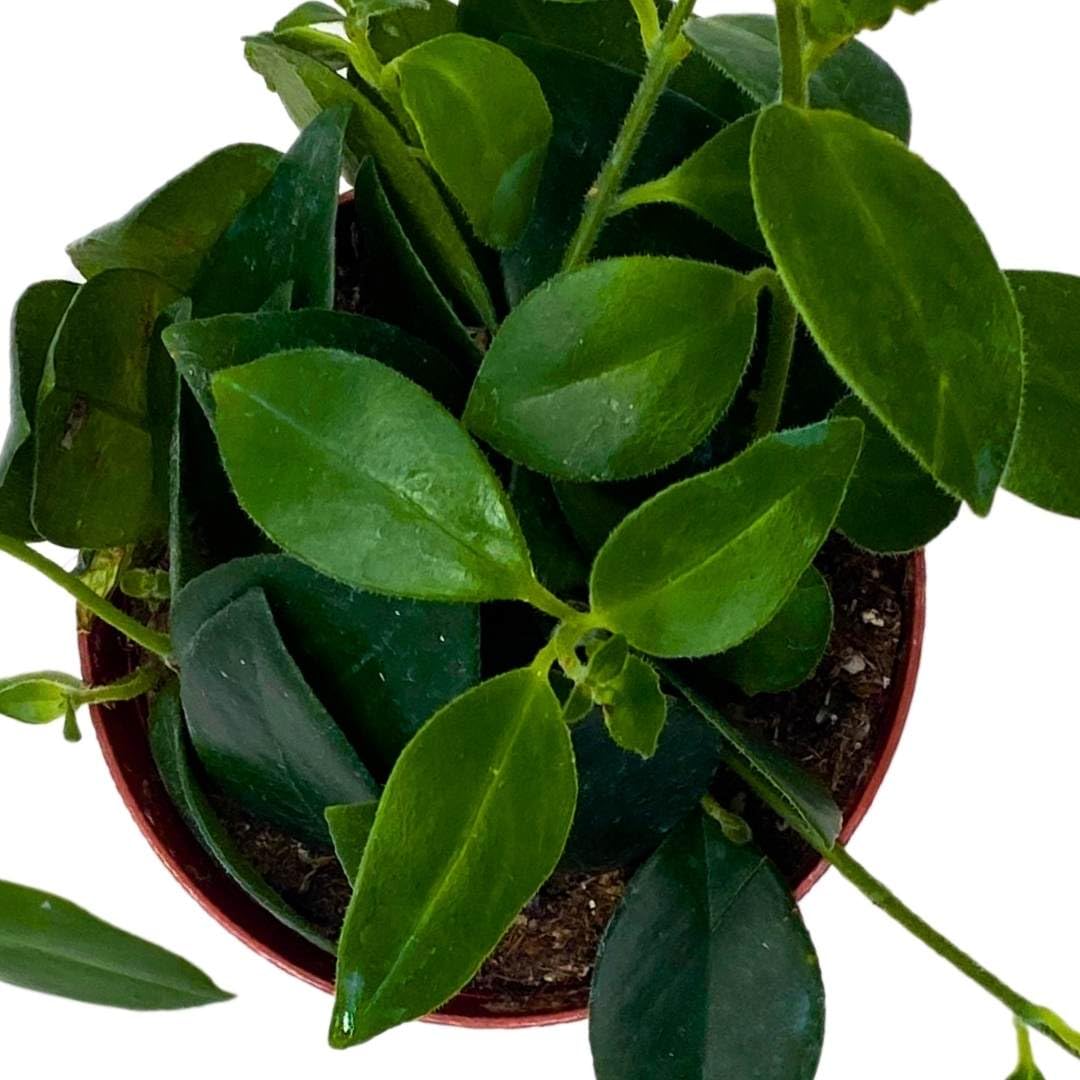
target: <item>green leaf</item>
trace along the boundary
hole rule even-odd
[[[310,688],[281,640],[265,593],[254,587],[208,620],[188,646],[181,674],[182,700],[195,750],[210,777],[223,793],[260,820],[271,823],[304,840],[325,844],[328,836],[324,815],[326,806],[377,799],[379,788]]]
[[[1014,272],[1008,275],[1023,319],[1025,351],[1024,396],[1018,433],[1004,480],[1007,489],[1041,508],[1080,518],[1080,469],[1076,464],[1076,432],[1080,427],[1080,392],[1077,379],[1080,372],[1080,277],[1040,272]]]
[[[535,566],[537,578],[547,589],[560,596],[583,596],[586,592],[590,564],[565,520],[550,480],[519,466],[512,466],[509,496],[519,521]]]
[[[613,682],[623,675],[630,657],[628,641],[621,635],[616,634],[600,643],[590,656],[586,675],[587,681],[596,686],[604,686]]]
[[[344,133],[351,114],[347,105],[337,105],[319,114],[304,130],[290,151],[285,155],[263,190],[236,215],[202,265],[193,290],[194,314],[198,317],[259,310],[270,295],[286,282],[293,282],[293,303],[298,307],[332,308],[334,299],[335,236]]]
[[[591,591],[594,613],[608,628],[623,633],[634,646],[657,657],[693,657],[728,651],[765,627],[779,612],[832,529],[861,446],[862,426],[855,420],[836,420],[768,437],[726,465],[670,487],[635,511],[616,528],[598,555],[592,573]]]
[[[672,203],[690,210],[747,246],[759,250],[765,250],[765,243],[758,226],[750,184],[750,147],[757,119],[756,114],[743,118],[719,132],[665,177],[630,189],[623,194],[618,203],[619,212],[656,202]]]
[[[682,260],[641,257],[603,261],[558,277],[531,294],[505,321],[485,358],[464,416],[469,427],[502,453],[536,471],[572,481],[622,479],[654,471],[688,454],[714,427],[730,403],[746,369],[755,336],[757,288],[748,279],[722,267]]]
[[[59,672],[43,672],[0,680],[0,714],[23,723],[33,725],[48,724],[64,716],[72,693],[83,689],[83,684],[78,680]]]
[[[326,807],[325,816],[337,857],[350,883],[354,884],[359,870],[363,855],[373,827],[378,807],[376,800],[365,803]]]
[[[213,381],[219,439],[227,469],[243,506],[268,534],[286,550],[325,573],[355,587],[421,599],[472,601],[525,598],[535,590],[529,557],[514,514],[490,466],[459,424],[424,392],[397,373],[367,358],[322,349],[279,354],[218,373]],[[264,466],[269,459],[280,463],[270,474]]]
[[[168,183],[120,219],[93,232],[68,246],[68,253],[77,269],[88,279],[110,269],[142,270],[157,275],[182,293],[192,287],[207,256],[238,213],[265,188],[282,159],[277,151],[258,145],[239,144],[218,151]]]
[[[158,337],[158,321],[178,295],[160,279],[141,271],[113,270],[97,276],[80,288],[67,312],[50,351],[37,405],[35,487],[32,510],[34,525],[45,539],[68,548],[99,548],[128,545],[165,534],[167,500],[168,421],[172,389],[171,365]]]
[[[886,26],[897,9],[913,15],[924,8],[933,0],[801,0],[801,5],[805,14],[803,24],[809,40],[833,47],[865,30],[876,30]]]
[[[175,654],[182,665],[203,624],[254,587],[264,591],[285,646],[320,701],[324,703],[367,765],[380,780],[386,777],[404,746],[433,713],[476,683],[480,677],[477,610],[465,605],[440,605],[395,599],[360,592],[321,575],[294,559],[279,555],[234,560],[195,579],[176,597],[170,617]]]
[[[833,604],[828,585],[817,569],[811,568],[805,573],[794,591],[774,619],[754,637],[724,655],[706,662],[709,669],[735,684],[747,694],[779,693],[795,689],[815,673],[824,655],[833,629]]]
[[[839,110],[858,117],[907,143],[911,132],[911,112],[907,93],[898,76],[882,58],[859,42],[852,42],[829,58],[809,78],[810,101],[815,108]],[[780,93],[780,65],[775,17],[768,15],[719,15],[708,18],[691,19],[684,32],[697,51],[738,84],[758,105],[767,106],[778,100]]]
[[[12,321],[11,344],[11,423],[0,453],[0,533],[25,541],[37,541],[40,536],[31,519],[35,467],[34,418],[38,393],[46,367],[49,350],[56,332],[79,287],[60,281],[48,281],[33,285],[22,295],[16,305]]]
[[[429,175],[383,112],[358,90],[322,63],[262,36],[247,41],[246,54],[249,63],[280,96],[294,122],[303,127],[324,109],[343,103],[353,109],[345,140],[347,171],[354,177],[364,157],[373,156],[382,168],[403,211],[426,246],[423,255],[444,274],[454,289],[489,327],[495,324],[494,308],[484,280],[453,217]]]
[[[439,352],[395,326],[359,315],[313,309],[298,311],[272,312],[223,316],[174,324],[163,332],[163,342],[210,420],[215,412],[210,380],[216,372],[242,366],[269,354],[305,348],[329,348],[370,356],[422,386],[453,413],[464,407],[466,381],[456,367]]]
[[[345,22],[345,15],[343,11],[325,3],[310,0],[301,4],[275,24],[274,31],[278,33],[293,29],[323,24]]]
[[[720,1077],[753,1077],[757,1080],[809,1080],[816,1072],[824,1037],[824,990],[815,950],[788,890],[770,861],[752,847],[730,843],[716,823],[698,814],[690,818],[636,875],[602,942],[590,1000],[590,1040],[598,1080],[709,1080]]]
[[[635,656],[630,656],[620,677],[613,683],[610,702],[603,706],[605,722],[610,736],[617,745],[646,759],[650,758],[655,754],[667,717],[667,700],[661,689],[659,678],[653,668],[646,662]]]
[[[149,717],[149,738],[154,761],[170,798],[189,826],[200,844],[215,861],[251,898],[285,925],[322,950],[334,954],[335,948],[320,931],[290,907],[253,866],[241,851],[229,830],[218,816],[199,781],[181,711],[178,687],[174,680],[154,695]]]
[[[385,790],[363,859],[339,948],[336,1001],[330,1036],[332,1046],[343,1047],[363,1042],[396,1025],[421,1016],[443,1004],[471,979],[525,904],[553,871],[565,845],[574,812],[576,783],[571,740],[545,673],[527,669],[513,671],[480,685],[436,714],[404,752]]]
[[[0,881],[0,981],[27,989],[84,1002],[141,1011],[184,1009],[228,1000],[233,996],[219,989],[206,975],[178,956],[104,922],[63,898],[25,886]]]
[[[957,516],[961,503],[940,488],[936,482],[857,398],[848,395],[833,411],[833,415],[855,417],[863,422],[866,432],[863,450],[836,527],[861,548],[884,554],[902,554],[924,546],[941,533]]]
[[[979,515],[988,514],[1012,446],[1020,409],[1023,344],[1019,317],[1009,286],[975,220],[947,182],[897,141],[842,113],[807,111],[779,104],[761,114],[752,152],[753,187],[762,228],[787,288],[831,365],[895,436],[947,490],[965,499]]]
[[[426,8],[404,8],[384,14],[368,28],[371,45],[382,62],[387,63],[408,50],[431,39],[455,31],[457,22],[457,7],[448,0],[431,0]]]
[[[508,49],[482,39],[455,33],[437,37],[400,55],[387,67],[387,77],[395,79],[405,108],[417,129],[425,152],[437,174],[464,208],[478,237],[493,248],[508,248],[521,236],[531,212],[552,133],[552,118],[539,84],[528,68]]]
[[[381,16],[388,13],[406,9],[418,9],[423,10],[428,7],[428,0],[344,0],[351,19],[364,20]]]

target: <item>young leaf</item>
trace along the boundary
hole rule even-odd
[[[484,360],[464,416],[471,429],[508,457],[544,474],[577,481],[621,479],[652,472],[686,455],[708,434],[726,410],[745,371],[755,336],[757,288],[746,278],[723,267],[677,259],[642,257],[606,260],[556,278],[530,295],[504,322]]]
[[[1023,318],[1025,351],[1025,383],[1020,425],[1004,481],[1007,489],[1041,508],[1080,518],[1080,469],[1076,464],[1076,433],[1080,425],[1080,400],[1076,388],[1080,365],[1080,278],[1059,274],[1035,272],[1015,272],[1008,275]]]
[[[848,395],[833,411],[833,415],[859,418],[867,431],[863,449],[837,522],[837,528],[861,548],[884,554],[902,554],[924,546],[948,527],[959,513],[960,502],[940,488],[935,481],[856,397]]]
[[[285,925],[322,950],[334,954],[335,947],[324,935],[286,903],[278,892],[271,887],[240,850],[228,828],[217,815],[197,776],[181,710],[178,687],[174,680],[154,695],[149,717],[149,739],[154,761],[170,798],[204,849],[245,893]]]
[[[1009,286],[977,224],[946,180],[895,140],[842,113],[810,111],[779,104],[765,111],[759,120],[752,151],[752,183],[762,229],[787,288],[830,363],[896,437],[946,489],[965,499],[980,516],[988,513],[1009,456],[1020,411],[1023,344],[1019,317]]]
[[[456,421],[413,383],[371,359],[325,350],[308,350],[276,355],[216,374],[212,384],[217,406],[216,427],[226,466],[242,505],[278,544],[310,565],[354,587],[422,599],[468,601],[521,598],[535,591],[529,557],[515,517],[490,466]],[[270,474],[264,467],[269,459],[280,463]]]
[[[809,40],[829,46],[835,46],[865,30],[876,30],[886,26],[897,9],[912,14],[924,9],[933,0],[801,0],[801,5],[805,13],[804,26]]]
[[[325,3],[313,0],[301,4],[275,24],[274,29],[275,33],[316,25],[344,22],[346,17],[344,11]]]
[[[655,754],[667,717],[667,700],[662,691],[658,675],[648,663],[635,656],[629,656],[621,675],[614,681],[611,691],[611,701],[603,706],[604,719],[610,736],[619,747],[647,759]]]
[[[828,585],[817,569],[811,568],[805,573],[794,591],[774,619],[754,637],[725,654],[705,662],[709,670],[734,683],[747,694],[779,693],[795,689],[813,675],[825,654],[833,627],[833,604]]]
[[[720,1077],[753,1077],[757,1080],[811,1080],[821,1055],[824,1030],[824,990],[815,950],[788,890],[770,862],[751,846],[732,844],[714,821],[696,813],[669,839],[635,877],[602,942],[590,1000],[590,1040],[598,1080],[709,1080]]]
[[[381,61],[387,63],[408,50],[429,40],[454,31],[457,26],[457,7],[448,0],[431,0],[426,8],[404,8],[383,14],[369,26],[369,38],[372,46]]]
[[[262,191],[237,214],[203,263],[193,289],[194,313],[197,317],[259,310],[273,292],[286,282],[292,282],[294,304],[298,307],[333,308],[334,291],[334,245],[344,133],[351,113],[347,106],[341,105],[325,110],[307,126]]]
[[[0,680],[0,715],[31,725],[48,724],[65,715],[72,692],[83,690],[83,685],[79,680],[58,672],[43,672]]]
[[[513,671],[480,685],[436,714],[403,753],[384,792],[360,868],[339,949],[336,1001],[330,1035],[331,1045],[341,1048],[366,1041],[391,1027],[423,1015],[441,1005],[470,980],[522,908],[553,871],[565,845],[574,812],[576,781],[570,737],[545,673],[526,669]]]
[[[365,803],[327,807],[325,813],[326,820],[337,857],[350,883],[355,883],[365,849],[373,827],[378,807],[376,800]]]
[[[852,42],[829,58],[809,77],[810,102],[818,109],[838,109],[857,117],[907,143],[911,130],[911,111],[907,93],[898,76],[882,58],[859,42]],[[696,50],[732,79],[761,107],[774,103],[780,95],[780,61],[775,17],[768,15],[718,15],[713,17],[692,19],[684,31]]]
[[[42,382],[36,417],[36,466],[32,516],[38,532],[53,543],[70,548],[100,548],[128,545],[164,534],[167,505],[167,467],[172,384],[171,366],[158,337],[158,320],[178,296],[164,281],[142,271],[114,270],[98,275],[79,289],[54,340]]]
[[[616,634],[605,640],[591,653],[586,674],[587,681],[597,686],[603,686],[613,682],[623,675],[630,657],[628,641],[621,635]]]
[[[266,187],[281,160],[281,154],[265,146],[240,144],[216,152],[162,187],[122,218],[69,245],[68,253],[77,269],[88,279],[110,269],[142,270],[155,275],[183,293],[192,288],[204,260],[237,214]]]
[[[358,20],[365,20],[375,18],[391,12],[407,9],[426,9],[428,5],[428,0],[345,0],[346,7],[350,18]]]
[[[194,746],[210,777],[224,793],[261,820],[274,823],[296,837],[323,844],[328,838],[324,814],[326,806],[377,799],[379,788],[306,682],[281,640],[264,592],[253,588],[207,621],[188,648],[181,673],[182,700]]]
[[[0,533],[25,541],[39,541],[40,536],[30,519],[33,494],[35,455],[33,435],[37,396],[46,367],[48,353],[57,329],[78,290],[78,286],[63,281],[49,281],[32,285],[17,302],[12,321],[11,344],[11,423],[0,453]]]
[[[206,975],[178,956],[104,922],[63,898],[25,886],[0,881],[0,981],[35,991],[89,1003],[141,1011],[182,1009],[231,1000],[232,995],[220,990]]]
[[[598,555],[592,573],[591,589],[594,612],[607,627],[624,634],[633,646],[658,657],[693,657],[728,651],[765,627],[779,612],[832,529],[862,444],[862,425],[855,420],[836,420],[768,437],[726,465],[670,487],[635,511],[616,528]]]
[[[281,555],[234,560],[195,579],[176,596],[171,613],[171,630],[175,653],[182,667],[202,625],[254,587],[264,591],[282,640],[311,687],[379,779],[385,779],[404,746],[433,713],[479,681],[478,611],[466,605],[439,605],[388,598],[356,590],[332,580],[289,557]]]

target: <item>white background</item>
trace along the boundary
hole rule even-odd
[[[1080,523],[1054,518],[1003,495],[988,523],[966,516],[931,550],[927,651],[911,722],[890,778],[852,850],[915,906],[1018,988],[1080,1022],[1080,928],[1076,916],[1079,712],[1077,697]],[[239,996],[230,1004],[182,1014],[142,1016],[76,1005],[0,986],[0,1074],[22,1078],[108,1074],[126,1080],[150,1073],[162,1080],[243,1069],[246,1076],[438,1077],[442,1080],[587,1080],[592,1076],[584,1024],[553,1030],[469,1033],[415,1024],[342,1056],[324,1047],[329,1000],[249,953],[186,897],[142,841],[115,794],[93,740],[67,747],[58,730],[0,726],[0,876],[69,895],[102,916],[184,953]],[[0,173],[0,307],[8,311],[28,282],[69,273],[63,244],[124,211],[153,188],[214,148],[239,139],[286,147],[294,134],[282,109],[242,61],[240,36],[269,27],[287,0],[197,0],[163,5],[137,0],[54,0],[49,5],[5,4],[5,47],[0,73],[6,163]],[[944,0],[916,19],[901,16],[872,42],[907,78],[915,113],[914,146],[953,181],[984,225],[1004,266],[1080,272],[1076,55],[1080,18],[1071,0]],[[822,1080],[994,1079],[1010,1073],[1014,1055],[1009,1015],[830,875],[804,904],[828,983],[829,1022]],[[76,667],[72,614],[67,598],[16,564],[0,563],[0,672]],[[1037,1050],[1049,1080],[1080,1076],[1080,1065],[1040,1040]],[[700,12],[768,10],[768,3],[701,1]]]

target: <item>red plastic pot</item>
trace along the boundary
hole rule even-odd
[[[250,898],[203,850],[170,800],[159,777],[148,744],[146,702],[138,701],[92,710],[93,722],[106,762],[126,806],[155,852],[184,888],[223,926],[262,956],[305,981],[328,992],[333,990],[333,959],[283,925]],[[896,676],[892,685],[886,721],[870,774],[845,808],[844,842],[849,840],[869,810],[893,759],[912,701],[921,653],[925,620],[926,571],[922,552],[910,557],[905,590],[905,626]],[[483,996],[463,992],[430,1019],[434,1022],[474,1028],[512,1028],[551,1025],[585,1018],[587,1009],[539,1012],[512,1016],[490,1014]],[[79,647],[84,678],[93,685],[111,681],[129,672],[136,658],[128,644],[106,625],[96,621],[90,633],[80,635]],[[796,897],[802,899],[828,867],[821,861],[797,886]]]

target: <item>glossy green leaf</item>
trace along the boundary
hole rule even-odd
[[[457,23],[457,7],[448,0],[431,0],[426,8],[404,8],[384,14],[369,27],[369,38],[376,53],[385,64],[417,45],[434,38],[454,31]]]
[[[365,849],[373,827],[379,803],[373,801],[366,803],[327,807],[325,815],[335,851],[342,868],[351,884],[355,883]]]
[[[210,778],[228,796],[260,820],[275,824],[298,838],[324,844],[328,837],[324,814],[326,806],[377,799],[379,789],[339,729],[309,687],[281,639],[264,592],[252,588],[207,621],[187,648],[181,674],[182,701],[194,747]]]
[[[0,881],[0,980],[19,987],[84,1002],[141,1011],[182,1009],[226,1001],[233,996],[219,989],[205,974],[178,956],[104,922],[83,909],[58,896],[13,883]]]
[[[617,745],[646,759],[650,758],[655,754],[667,717],[667,700],[663,693],[655,670],[646,662],[635,656],[629,656],[623,671],[611,688],[611,700],[602,707],[608,732]]]
[[[590,1000],[590,1041],[598,1080],[707,1080],[724,1076],[765,1080],[810,1080],[815,1075],[823,1044],[825,1004],[820,970],[814,948],[789,891],[768,859],[752,847],[730,842],[715,822],[697,813],[672,835],[635,877],[602,942]]]
[[[294,122],[303,127],[324,109],[344,103],[352,110],[346,137],[346,160],[349,175],[354,176],[365,156],[373,156],[387,175],[389,185],[425,247],[423,253],[435,265],[487,326],[495,323],[494,308],[482,276],[453,217],[429,175],[388,118],[367,97],[322,63],[263,36],[247,41],[246,54],[249,63],[280,96]]]
[[[168,183],[120,219],[93,232],[70,245],[67,251],[77,269],[88,279],[109,269],[133,269],[155,274],[180,291],[187,291],[194,283],[205,259],[238,213],[265,188],[282,159],[277,151],[258,145],[237,144],[218,151]]]
[[[755,134],[752,156],[753,188],[762,228],[787,288],[830,363],[856,393],[944,487],[964,499],[981,515],[988,513],[1011,450],[1020,410],[1023,344],[1019,316],[1009,286],[975,220],[944,179],[895,140],[842,113],[807,111],[780,104],[763,112]]]
[[[513,53],[500,45],[458,33],[437,37],[404,53],[389,65],[387,75],[396,79],[402,101],[419,134],[425,152],[436,173],[463,206],[479,239],[499,249],[511,246],[522,234],[531,212],[552,133],[552,117],[535,76]]]
[[[44,672],[0,679],[0,715],[31,725],[48,724],[65,715],[71,693],[82,689],[82,683],[78,680],[59,672]]]
[[[612,480],[653,472],[690,452],[713,428],[727,408],[745,372],[755,335],[757,288],[748,279],[722,267],[682,260],[641,257],[603,261],[558,277],[531,294],[505,321],[486,355],[464,415],[468,426],[502,453],[536,471],[568,480]]]
[[[171,630],[175,653],[182,664],[204,623],[254,587],[265,593],[282,640],[311,688],[335,718],[371,771],[384,780],[405,745],[433,713],[476,683],[480,677],[477,610],[466,605],[442,605],[388,598],[352,589],[322,575],[294,559],[280,555],[235,560],[200,576],[180,592],[171,611]]]
[[[809,78],[810,101],[816,108],[839,110],[858,117],[906,142],[911,133],[911,112],[907,93],[898,76],[882,58],[859,42],[852,42],[830,57]],[[732,79],[759,105],[765,106],[777,101],[780,91],[780,64],[775,19],[769,15],[718,15],[713,17],[692,19],[684,32],[699,53]]]
[[[20,540],[33,541],[41,538],[31,520],[35,461],[33,432],[37,398],[53,338],[79,287],[63,281],[49,281],[32,285],[20,298],[13,313],[11,339],[11,423],[0,453],[0,532]]]
[[[154,761],[170,798],[204,849],[244,892],[285,925],[319,948],[331,954],[335,951],[334,945],[306,919],[291,908],[254,867],[240,849],[228,828],[219,817],[201,785],[184,725],[177,684],[173,682],[159,690],[154,697],[150,712],[149,737]]]
[[[576,783],[571,740],[546,675],[531,669],[511,671],[472,690],[435,715],[403,753],[386,788],[362,862],[339,948],[336,1001],[330,1035],[332,1046],[343,1047],[363,1042],[391,1027],[423,1015],[440,1006],[469,981],[523,907],[553,871],[565,845],[574,812]]]
[[[50,351],[38,401],[36,419],[36,465],[32,517],[39,534],[52,542],[68,548],[100,548],[126,545],[164,535],[167,509],[167,470],[172,383],[171,365],[158,338],[158,320],[178,296],[164,281],[141,271],[115,270],[98,275],[80,289],[67,312]]]
[[[342,10],[317,0],[310,0],[300,5],[276,23],[274,29],[276,33],[293,29],[315,25],[344,22],[345,14]]]
[[[295,307],[332,308],[334,299],[335,235],[344,134],[351,115],[347,105],[337,105],[315,117],[280,162],[268,184],[234,218],[203,263],[193,289],[194,313],[198,318],[228,313],[257,311],[284,282],[291,282]]]
[[[367,358],[322,349],[280,354],[216,374],[212,384],[217,406],[216,426],[226,466],[242,505],[270,536],[286,550],[325,573],[358,588],[424,599],[470,601],[527,597],[534,589],[529,557],[514,514],[490,466],[459,424],[424,392],[397,373]],[[269,459],[281,463],[271,473],[264,468]]]
[[[765,627],[776,616],[831,531],[861,447],[863,427],[855,420],[837,420],[768,437],[725,466],[672,486],[631,514],[612,534],[594,563],[591,586],[593,609],[605,626],[624,634],[634,646],[652,655],[671,657],[703,656],[728,651]]]
[[[754,113],[723,129],[665,177],[630,189],[623,194],[618,203],[620,212],[651,203],[673,203],[692,211],[749,247],[765,251],[765,243],[758,226],[750,184],[750,148],[757,117]]]
[[[707,662],[710,669],[738,686],[747,694],[778,693],[795,689],[813,675],[825,654],[833,627],[833,604],[827,582],[816,569],[811,568],[804,575],[775,618],[755,636],[725,654]]]
[[[959,513],[960,502],[940,488],[936,482],[857,398],[848,395],[833,411],[833,415],[855,417],[862,421],[866,430],[864,445],[836,527],[861,548],[884,554],[902,554],[924,546],[948,527]]]
[[[1024,393],[1020,424],[1004,481],[1007,489],[1040,507],[1074,517],[1080,517],[1080,468],[1077,464],[1076,436],[1080,423],[1080,278],[1059,274],[1036,272],[1015,272],[1008,275],[1023,319],[1025,356]]]
[[[466,380],[456,367],[436,350],[394,326],[362,316],[310,308],[302,311],[268,312],[224,316],[175,324],[164,331],[163,341],[206,414],[213,419],[214,405],[210,384],[215,372],[244,365],[269,354],[308,348],[329,348],[369,356],[416,382],[454,413],[464,406]]]

